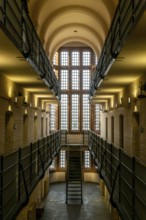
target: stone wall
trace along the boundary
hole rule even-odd
[[[121,94],[118,94],[122,102],[118,101],[115,96],[115,100],[114,104],[111,109],[110,103],[107,109],[104,107],[102,112],[101,113],[101,137],[111,143],[113,142],[114,145],[118,147],[120,146],[120,133],[121,135],[120,128],[120,122],[121,124],[120,117],[122,114],[123,118],[123,146],[124,150],[133,155],[141,159],[146,161],[146,106],[146,98],[138,98],[138,94],[140,94],[140,86],[141,82],[145,82],[146,81],[146,77],[142,76],[142,78],[134,82],[128,86],[123,90]],[[114,119],[114,126],[112,126],[112,116]],[[128,103],[128,99],[130,96],[130,103]],[[145,92],[142,93],[146,94]],[[114,138],[112,136],[113,134]]]

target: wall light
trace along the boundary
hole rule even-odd
[[[18,99],[16,96],[14,99],[15,103],[17,103]]]
[[[131,101],[131,98],[129,96],[128,98],[128,102],[130,105]]]
[[[9,103],[8,110],[8,111],[12,111],[12,108],[10,104]]]
[[[26,108],[24,114],[27,115],[28,113]]]

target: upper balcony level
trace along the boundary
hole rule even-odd
[[[36,94],[41,92],[41,96],[46,99],[55,100],[60,99],[60,89],[57,77],[56,77],[55,73],[46,53],[45,52],[37,34],[34,26],[28,14],[24,1],[19,0],[17,1],[12,1],[0,0],[0,36],[2,44],[1,43],[0,66],[0,73],[4,74],[8,78],[14,82],[19,84],[29,92],[35,91]]]

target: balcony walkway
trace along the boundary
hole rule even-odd
[[[65,194],[65,183],[57,183],[59,184],[54,184],[50,185],[50,189],[48,194],[46,198],[44,210],[43,215],[40,219],[41,220],[93,220],[111,220],[111,215],[108,207],[107,206],[105,199],[101,196],[99,185],[92,183],[84,183],[83,186],[83,204],[81,205],[66,205],[65,202],[66,199]]]

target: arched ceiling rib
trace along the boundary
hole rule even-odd
[[[101,46],[100,44],[101,40],[99,35],[98,37],[98,33],[91,28],[85,25],[80,25],[75,24],[71,25],[66,25],[57,29],[50,37],[48,40],[47,45],[45,45],[46,51],[49,51],[50,53],[50,57],[51,59],[55,51],[56,45],[58,50],[58,46],[61,46],[63,45],[63,42],[66,42],[66,38],[68,39],[72,39],[72,41],[80,39],[81,43],[83,38],[84,44],[86,40],[87,43],[88,41],[87,45],[92,45],[92,49],[95,51],[96,55],[99,55],[101,51]],[[83,35],[81,38],[80,34],[82,31]],[[75,29],[78,32],[74,32]],[[59,45],[59,42],[61,42],[61,44]],[[58,44],[55,43],[58,42]]]
[[[105,32],[100,24],[94,19],[90,16],[89,15],[76,12],[69,12],[64,15],[58,16],[51,22],[49,22],[48,27],[44,36],[44,41],[47,46],[45,49],[48,50],[48,46],[50,45],[50,46],[49,50],[51,54],[51,38],[56,38],[56,36],[57,34],[62,32],[62,36],[65,31],[65,35],[66,36],[75,35],[74,30],[77,30],[78,33],[75,34],[80,37],[84,35],[86,31],[86,35],[92,42],[94,38],[94,44],[97,45],[98,45],[98,52],[101,51],[101,48],[103,44],[105,37]],[[77,18],[80,17],[80,20]],[[92,26],[89,24],[92,23]],[[95,30],[94,27],[97,27]],[[67,32],[66,31],[68,28],[68,32]],[[51,32],[49,31],[50,29],[51,31]],[[71,16],[71,20],[70,18]]]
[[[39,15],[40,15],[44,7],[47,8],[47,14],[50,14],[50,11],[56,11],[58,7],[59,8],[62,7],[65,5],[79,5],[83,6],[87,5],[90,7],[98,9],[98,10],[95,11],[101,10],[101,3],[106,10],[107,10],[110,17],[110,19],[113,15],[115,11],[115,10],[118,0],[110,0],[110,2],[109,4],[109,0],[91,0],[87,2],[87,1],[81,2],[83,1],[74,0],[72,3],[72,0],[68,1],[65,0],[60,2],[60,0],[52,1],[40,0],[42,1],[34,0],[28,0],[29,4],[31,18],[32,18],[34,22],[38,22]]]
[[[82,37],[83,38],[76,37],[78,38],[74,38],[70,37],[71,38],[62,38],[60,41],[59,40],[57,45],[56,43],[54,49],[52,49],[52,54],[50,55],[50,59],[53,59],[53,56],[56,51],[62,46],[68,43],[77,42],[79,43],[80,42],[88,46],[93,49],[93,50],[95,53],[96,55],[97,48],[96,50],[96,45],[94,45],[94,43],[90,41],[89,40]]]
[[[67,23],[69,24],[73,22],[74,23],[85,23],[87,22],[91,27],[91,25],[99,31],[101,35],[105,35],[106,31],[107,33],[108,25],[107,23],[99,13],[94,10],[92,10],[86,7],[77,6],[71,7],[73,6],[67,6],[69,7],[62,8],[56,11],[47,17],[46,19],[42,24],[39,29],[39,33],[41,38],[45,36],[47,31],[48,32],[50,31],[47,29],[51,29],[50,25],[51,26],[56,26],[56,22],[58,26],[60,26],[65,23]]]

